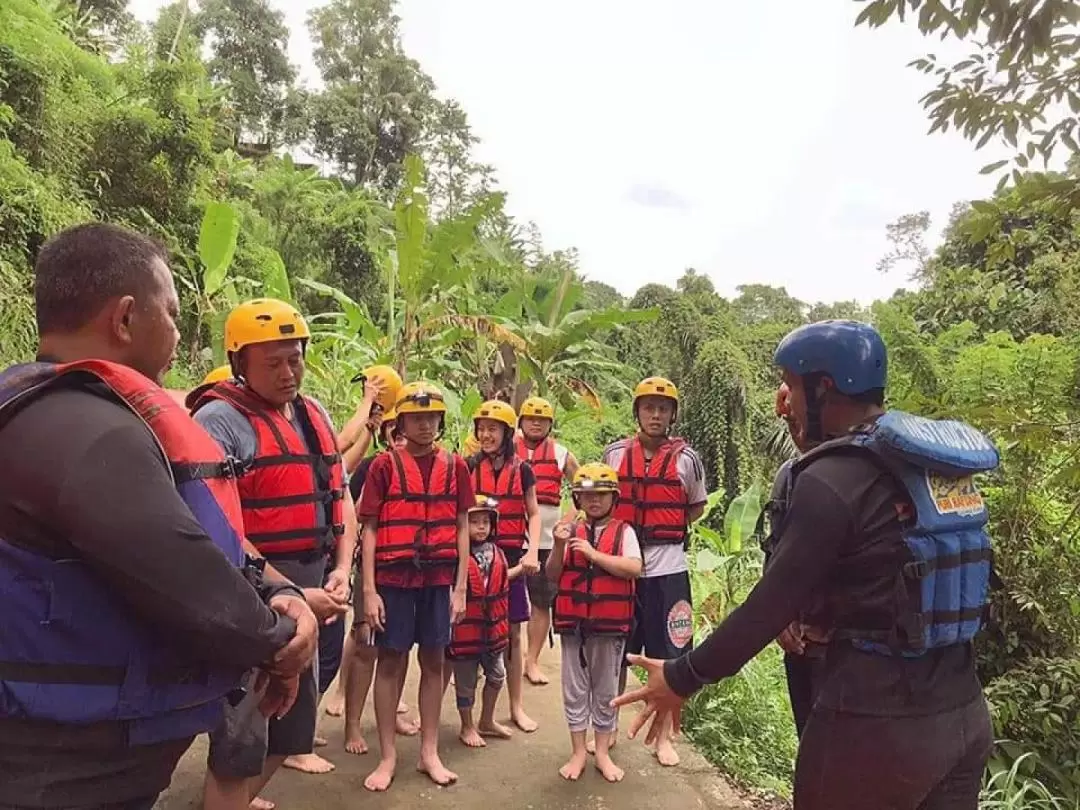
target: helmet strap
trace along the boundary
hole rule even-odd
[[[807,411],[807,423],[805,427],[805,436],[807,441],[813,444],[821,443],[824,439],[822,420],[822,410],[825,402],[826,392],[817,390],[824,376],[819,372],[808,374],[801,376]]]

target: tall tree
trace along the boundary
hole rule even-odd
[[[400,42],[399,19],[393,12],[393,0],[334,0],[310,13],[308,23],[315,45],[314,58],[325,84],[325,89],[311,99],[312,144],[316,153],[336,166],[338,171],[358,185],[371,184],[392,192],[401,176],[404,156],[420,147],[433,106],[434,84],[415,61],[405,55]]]
[[[898,265],[909,267],[909,279],[915,281],[925,281],[929,278],[931,253],[925,242],[926,234],[930,226],[930,216],[928,210],[912,214],[905,214],[886,226],[887,239],[890,244],[890,251],[879,260],[877,267],[879,272],[886,273],[892,270]]]
[[[289,34],[282,12],[272,9],[267,0],[202,0],[199,11],[191,20],[194,31],[201,41],[209,40],[212,55],[207,66],[211,80],[226,87],[235,119],[234,140],[274,147],[284,142],[295,142],[303,135],[302,128],[296,125],[301,100],[293,86],[297,72],[286,56]]]
[[[476,162],[473,158],[472,149],[480,141],[470,129],[465,111],[456,100],[434,101],[424,151],[428,173],[428,185],[431,191],[431,201],[434,209],[449,216],[456,216],[481,195],[490,192],[493,186],[493,166]]]

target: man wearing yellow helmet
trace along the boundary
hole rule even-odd
[[[211,751],[211,770],[218,781],[207,788],[233,791],[238,777],[252,777],[250,794],[253,798],[281,764],[311,773],[326,773],[335,766],[313,752],[317,703],[335,676],[344,642],[345,623],[339,619],[348,609],[349,578],[356,538],[355,512],[347,488],[333,423],[323,406],[300,393],[309,328],[300,313],[286,302],[266,298],[247,301],[230,312],[225,325],[225,347],[234,379],[218,382],[194,402],[194,417],[227,453],[250,470],[238,479],[245,531],[250,541],[277,573],[301,587],[314,612],[325,622],[319,635],[319,665],[306,673],[297,702],[286,716],[269,721],[264,763],[259,774],[250,774],[250,766],[217,760]]]
[[[469,553],[468,512],[476,503],[465,460],[436,446],[443,431],[446,408],[442,392],[429,383],[415,382],[403,385],[396,404],[397,430],[404,440],[404,448],[394,448],[375,457],[368,470],[357,515],[362,525],[361,575],[365,621],[375,632],[379,655],[374,684],[374,701],[381,753],[380,762],[364,783],[368,791],[387,791],[394,777],[397,761],[395,729],[402,674],[413,646],[419,646],[421,739],[419,768],[440,787],[456,782],[458,776],[444,766],[438,752],[438,739],[444,658],[451,636],[451,625],[460,620],[466,609],[467,564]]]
[[[683,440],[669,436],[678,412],[678,392],[671,380],[650,376],[635,387],[632,410],[639,428],[635,436],[612,443],[604,452],[602,461],[618,471],[621,495],[614,516],[633,525],[644,552],[644,574],[637,587],[635,631],[627,646],[629,653],[641,652],[658,659],[674,659],[691,649],[693,638],[692,601],[686,546],[688,526],[702,515],[707,497],[703,467],[696,453]],[[673,767],[680,761],[671,741],[670,727],[661,734],[655,750],[659,763]]]
[[[508,403],[490,399],[481,405],[473,415],[474,433],[481,447],[481,452],[469,460],[473,473],[473,485],[477,494],[494,498],[499,504],[499,519],[496,543],[504,551],[511,566],[521,565],[526,576],[539,572],[539,536],[542,527],[536,492],[536,479],[530,464],[516,457],[514,442],[517,414]],[[530,613],[526,583],[519,577],[510,582],[510,644],[507,651],[507,684],[512,720],[521,730],[530,733],[537,729],[537,723],[525,713],[523,705],[524,662],[522,652],[521,625],[529,620]]]
[[[560,775],[572,782],[580,778],[587,761],[586,733],[591,725],[595,734],[595,766],[609,782],[621,781],[625,773],[611,759],[610,752],[617,726],[617,713],[610,704],[618,694],[625,647],[634,619],[635,580],[641,575],[643,565],[639,543],[633,526],[612,516],[619,496],[617,473],[607,465],[594,463],[582,465],[575,474],[572,486],[575,505],[584,519],[559,522],[554,534],[555,546],[546,564],[545,574],[558,584],[554,610],[554,625],[561,638],[563,701],[572,741],[571,758],[560,769]]]
[[[542,571],[526,578],[531,612],[528,626],[528,641],[523,674],[534,685],[548,684],[548,679],[539,666],[538,660],[551,628],[551,610],[555,596],[553,583],[542,572],[553,545],[553,530],[561,515],[562,483],[571,481],[578,467],[578,461],[567,448],[551,436],[554,423],[554,409],[549,401],[540,397],[530,397],[523,402],[518,411],[519,434],[515,438],[516,455],[524,461],[528,461],[536,477],[536,491],[542,525],[539,544],[539,561]]]

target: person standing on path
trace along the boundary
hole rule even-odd
[[[553,531],[561,516],[562,482],[571,482],[578,467],[578,462],[571,452],[551,436],[554,424],[554,409],[550,402],[540,397],[531,397],[523,402],[519,410],[518,423],[520,434],[515,437],[515,448],[517,457],[529,463],[536,477],[536,494],[541,520],[538,563],[541,569],[539,573],[529,576],[526,582],[531,611],[527,629],[528,644],[524,666],[524,677],[534,685],[545,685],[549,682],[539,666],[539,657],[551,630],[551,611],[554,600],[554,586],[543,571],[553,546]]]
[[[379,657],[375,675],[374,698],[381,757],[377,768],[365,779],[365,789],[385,792],[393,781],[397,766],[396,722],[402,674],[413,645],[419,646],[421,747],[418,768],[440,787],[455,783],[458,775],[444,766],[438,748],[445,651],[451,639],[451,626],[465,614],[469,545],[467,513],[475,504],[468,468],[462,458],[435,446],[445,428],[446,406],[441,392],[429,383],[415,382],[404,385],[395,406],[398,431],[405,441],[404,449],[393,448],[375,457],[368,471],[358,512],[363,528],[361,553],[363,600],[366,623],[375,631]]]
[[[976,810],[993,735],[989,712],[976,672],[973,642],[985,612],[992,573],[992,548],[985,529],[989,514],[972,476],[997,468],[1000,458],[991,440],[959,421],[931,420],[883,407],[887,377],[886,347],[870,324],[832,320],[802,326],[783,338],[773,358],[791,391],[791,410],[815,446],[794,465],[791,501],[768,569],[750,595],[692,653],[668,662],[632,657],[647,670],[647,685],[619,698],[615,703],[647,702],[630,729],[633,736],[652,718],[647,740],[678,717],[684,699],[705,685],[733,675],[795,619],[829,629],[831,638],[814,704],[799,743],[794,790],[797,810],[857,810],[888,807],[897,810]]]
[[[669,436],[678,413],[678,390],[670,380],[651,376],[636,386],[631,407],[639,429],[635,436],[614,443],[604,450],[603,462],[618,471],[620,493],[614,517],[633,526],[644,555],[644,572],[636,587],[635,627],[626,650],[664,660],[679,657],[691,648],[693,641],[692,599],[687,553],[689,525],[702,515],[707,498],[703,467],[696,453],[683,440]],[[657,737],[655,755],[662,766],[676,766],[680,760],[671,740],[672,729],[667,728]],[[626,675],[624,671],[619,692],[625,689]]]
[[[586,737],[590,724],[595,734],[595,767],[609,783],[621,781],[625,774],[611,759],[610,750],[617,727],[617,712],[610,704],[617,695],[624,665],[624,653],[634,616],[635,580],[642,574],[643,564],[639,543],[632,526],[611,516],[618,496],[618,474],[606,465],[593,463],[580,466],[573,481],[574,503],[583,512],[584,520],[560,523],[555,529],[555,547],[546,564],[545,574],[558,584],[553,619],[561,640],[563,700],[573,748],[569,761],[560,768],[560,775],[571,782],[579,779],[587,763]]]
[[[347,610],[349,578],[356,536],[354,508],[345,486],[344,473],[332,421],[320,403],[300,393],[305,370],[304,356],[310,332],[301,314],[286,302],[263,298],[242,303],[229,314],[225,326],[225,348],[235,379],[218,383],[194,403],[194,418],[245,471],[238,480],[247,537],[267,561],[272,572],[303,588],[306,598],[321,621],[319,661],[340,662],[345,627],[340,618]],[[236,728],[224,735],[241,734],[245,742],[229,741],[237,756],[230,762],[211,757],[208,798],[220,790],[231,795],[241,790],[245,776],[250,779],[247,789],[253,799],[282,764],[311,774],[327,773],[334,765],[313,752],[320,687],[328,680],[317,666],[304,677],[296,704],[284,718],[272,718],[264,736],[262,728]],[[257,774],[250,773],[263,752],[266,757]]]
[[[485,737],[510,739],[512,731],[496,721],[494,715],[498,695],[505,681],[504,653],[509,644],[509,582],[522,574],[521,566],[510,567],[504,554],[494,541],[498,519],[498,503],[485,496],[477,495],[475,505],[468,512],[470,549],[466,611],[462,620],[453,627],[444,674],[444,691],[453,677],[456,701],[461,721],[459,740],[466,746],[473,748],[486,747]],[[479,670],[485,674],[479,725],[473,717]]]
[[[14,366],[0,375],[0,470],[0,589],[4,596],[0,646],[0,804],[6,807],[150,810],[196,735],[214,728],[248,668],[263,667],[261,709],[271,713],[285,710],[295,694],[297,675],[308,667],[315,648],[316,621],[296,587],[266,581],[244,560],[239,500],[226,457],[160,384],[176,353],[178,300],[162,244],[112,224],[85,224],[57,233],[40,250],[35,267],[35,308],[40,341],[37,362]]]
[[[482,404],[473,415],[474,434],[480,446],[480,453],[470,459],[475,493],[493,498],[499,505],[499,517],[496,543],[505,554],[511,567],[521,565],[526,577],[539,572],[539,544],[541,520],[537,499],[536,478],[530,465],[516,456],[514,443],[517,415],[508,403],[492,399]],[[507,684],[512,722],[525,733],[535,732],[538,725],[523,709],[524,667],[521,626],[529,620],[530,613],[527,589],[524,579],[519,577],[510,583],[510,644],[506,653]]]

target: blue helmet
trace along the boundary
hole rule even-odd
[[[787,371],[801,376],[816,373],[825,374],[832,378],[838,391],[847,395],[855,395],[871,390],[885,387],[887,378],[887,352],[883,339],[874,327],[868,324],[849,320],[825,320],[796,328],[783,338],[774,355],[774,363]]]

